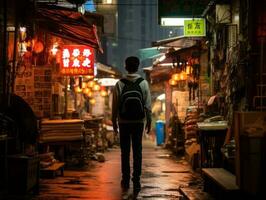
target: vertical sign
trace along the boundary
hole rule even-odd
[[[94,52],[93,48],[83,45],[64,45],[62,49],[61,58],[60,73],[64,75],[72,75],[70,76],[77,75],[94,75]]]
[[[184,20],[184,36],[190,36],[199,37],[206,36],[206,32],[205,19],[195,19],[191,20]]]

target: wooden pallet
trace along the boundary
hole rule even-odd
[[[62,177],[64,174],[64,169],[65,163],[63,162],[56,162],[58,163],[53,163],[51,166],[44,168],[40,170],[40,174],[42,178],[55,178],[59,171]]]

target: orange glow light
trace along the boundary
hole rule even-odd
[[[187,79],[187,75],[186,72],[182,71],[180,75],[180,80],[186,80]]]
[[[86,88],[87,84],[86,82],[82,82],[82,89]]]
[[[191,74],[193,69],[192,68],[189,64],[186,68],[186,73],[187,75]]]
[[[180,79],[180,74],[178,73],[176,73],[172,75],[172,80],[177,81],[181,80]]]
[[[171,79],[169,81],[170,86],[171,85],[176,85],[177,83],[175,80]]]
[[[84,94],[88,94],[90,91],[90,89],[88,88],[84,88],[83,91]]]
[[[96,103],[96,100],[93,98],[89,100],[90,104],[92,104],[92,105]]]
[[[95,84],[95,82],[93,81],[89,81],[87,85],[88,87],[93,88]]]
[[[74,88],[74,89],[76,93],[81,93],[82,91],[82,89],[77,86]]]
[[[107,96],[108,94],[106,90],[101,90],[100,95],[103,97]]]
[[[93,86],[93,90],[95,91],[99,91],[100,89],[100,85],[96,84]]]

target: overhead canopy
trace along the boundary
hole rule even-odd
[[[181,60],[185,60],[189,57],[191,56],[194,51],[198,50],[199,47],[196,45],[192,45],[194,46],[184,48],[180,48],[177,50],[172,50],[165,54],[166,58],[162,61],[159,61],[158,59],[154,61],[153,66],[152,68],[146,68],[146,71],[149,75],[149,77],[152,83],[157,83],[163,81],[169,80],[172,74],[175,70],[173,66],[173,60],[172,58],[178,55],[179,56]]]
[[[149,47],[151,48],[146,48],[140,49],[137,51],[138,57],[139,57],[141,61],[148,59],[153,59],[158,57],[164,55],[165,51],[166,53],[166,48],[160,49],[157,47]]]
[[[197,44],[197,41],[202,40],[202,38],[193,37],[177,36],[179,37],[166,38],[168,39],[160,40],[152,42],[152,46],[155,47],[161,46],[166,47],[184,48],[187,48],[193,46]]]
[[[98,62],[97,64],[96,62],[97,72],[97,78],[120,78],[122,77],[122,73],[116,68],[111,66],[108,66]]]
[[[83,44],[88,45],[96,49],[102,51],[99,40],[97,34],[97,29],[95,25],[89,24],[86,18],[80,13],[69,9],[57,7],[53,7],[41,7],[37,8],[36,13],[36,22],[40,28],[52,34],[79,44]]]

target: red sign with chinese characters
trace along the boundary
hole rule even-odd
[[[94,52],[93,48],[83,45],[64,45],[62,49],[61,58],[61,60],[60,73],[64,75],[94,75]]]

